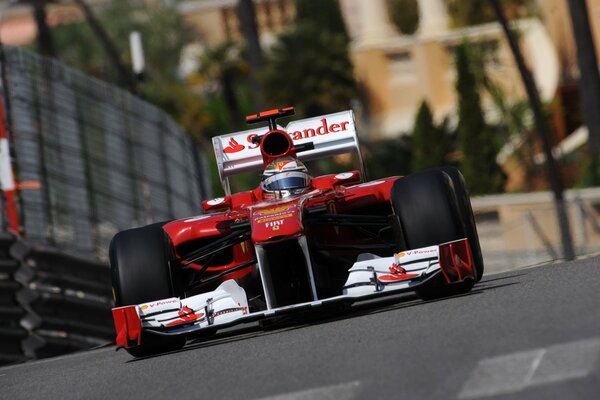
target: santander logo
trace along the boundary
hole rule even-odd
[[[382,275],[377,278],[383,282],[396,282],[408,280],[413,278],[417,276],[417,274],[413,274],[407,273],[405,269],[395,263],[393,263],[389,270],[391,274],[387,275]]]
[[[224,153],[228,153],[228,154],[232,153],[236,153],[245,149],[245,146],[238,143],[234,138],[230,138],[229,142],[227,147],[224,148]]]
[[[301,130],[289,132],[288,133],[294,141],[308,138],[318,136],[329,135],[327,134],[346,131],[350,122],[348,121],[343,121],[339,123],[328,124],[327,119],[325,118],[320,119],[321,125],[313,128],[309,128]]]
[[[342,121],[335,123],[329,123],[326,118],[322,118],[319,125],[299,130],[291,130],[287,132],[290,137],[293,141],[298,141],[304,139],[309,139],[315,137],[322,137],[330,134],[341,133],[349,130],[350,121]],[[258,148],[260,144],[252,142],[252,138],[258,134],[252,133],[246,136],[245,138],[248,143],[247,145],[240,144],[232,137],[228,139],[227,146],[223,148],[223,152],[229,154],[241,152],[246,149],[251,150]],[[238,136],[237,137],[241,141],[242,137]]]

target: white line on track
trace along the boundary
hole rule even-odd
[[[311,400],[315,399],[330,400],[349,400],[359,398],[360,393],[359,392],[360,381],[352,381],[345,383],[315,388],[272,396],[259,399],[260,400]]]
[[[527,388],[566,380],[586,377],[593,371],[595,363],[600,354],[600,338],[592,338],[538,349],[519,352],[481,360],[466,382],[458,396],[461,399],[469,399],[518,392]]]

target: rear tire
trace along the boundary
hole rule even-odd
[[[407,250],[435,245],[468,237],[459,206],[458,198],[454,188],[453,179],[441,169],[433,169],[411,174],[395,182],[391,192],[391,200],[394,211],[398,218]],[[474,284],[474,280],[469,279],[462,282],[448,285],[445,281],[441,273],[431,281],[415,290],[422,299],[431,299],[468,292]]]
[[[170,252],[170,245],[162,227],[165,223],[159,223],[144,227],[123,231],[114,236],[111,242],[109,252],[115,306],[135,305],[152,301],[176,296],[174,284],[169,266]],[[186,337],[171,337],[154,335],[143,331],[140,346],[126,350],[133,356],[140,357],[179,349],[184,346],[186,341]]]

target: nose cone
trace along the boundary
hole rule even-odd
[[[277,240],[296,237],[303,232],[303,227],[301,219],[301,208],[296,202],[288,202],[277,204],[252,208],[250,217],[252,230],[252,241],[256,244]]]

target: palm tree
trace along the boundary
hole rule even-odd
[[[533,112],[538,134],[541,140],[546,158],[546,166],[549,184],[554,195],[555,204],[563,248],[563,255],[565,259],[570,260],[575,257],[569,225],[569,220],[566,211],[563,193],[563,188],[556,163],[551,149],[549,129],[542,108],[541,100],[531,73],[526,65],[518,44],[512,33],[505,15],[499,0],[490,0],[496,14],[498,20],[502,27],[518,67]]]
[[[236,80],[247,71],[247,66],[240,55],[240,50],[238,46],[232,42],[228,42],[221,45],[205,50],[200,59],[200,67],[199,72],[205,79],[217,82],[223,95],[224,100],[230,117],[229,120],[235,129],[241,129],[243,116],[238,98],[235,91]]]
[[[590,28],[587,5],[585,1],[575,0],[568,1],[572,22],[572,26],[577,48],[577,55],[580,73],[580,88],[584,119],[589,130],[588,149],[590,153],[597,152],[600,148],[600,114],[598,110],[600,106],[600,76],[598,72],[598,66],[594,44]]]

